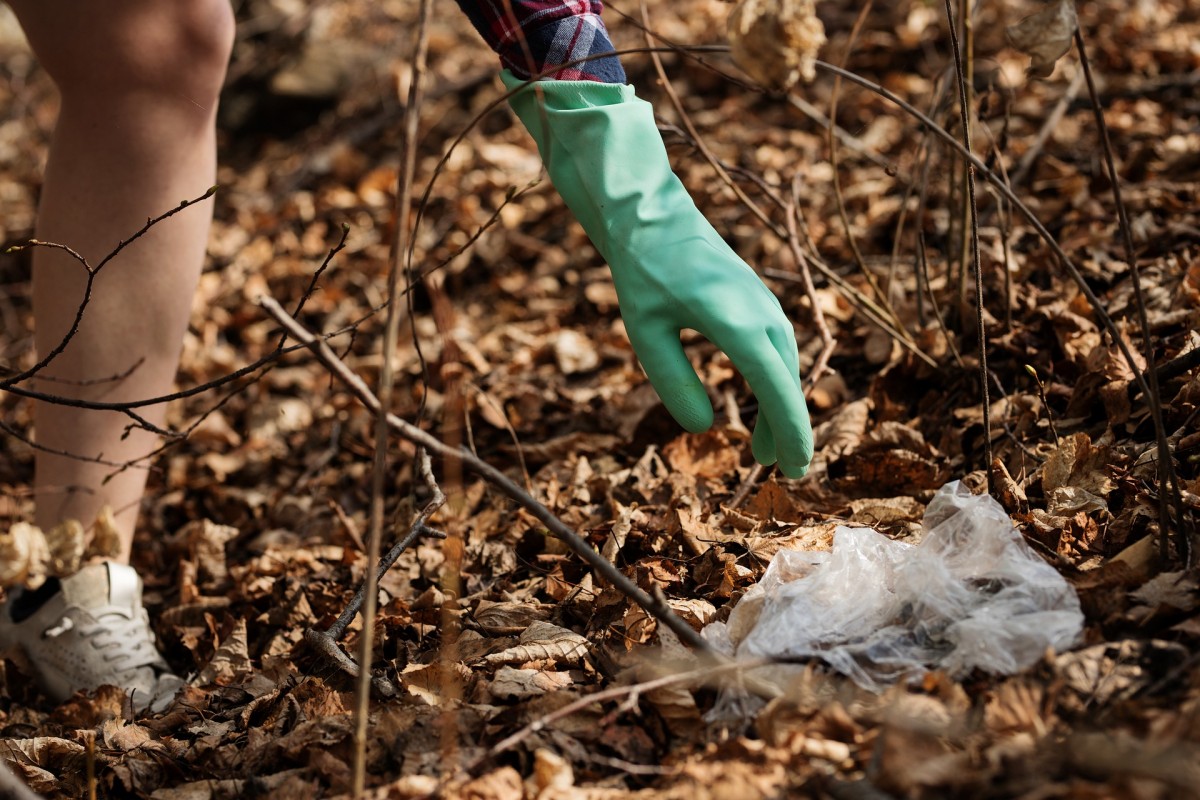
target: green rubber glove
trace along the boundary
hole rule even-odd
[[[510,104],[536,141],[553,184],[609,264],[630,341],[648,377],[672,416],[689,432],[702,432],[712,426],[713,410],[706,391],[683,351],[679,335],[685,327],[699,332],[724,351],[749,384],[758,399],[760,411],[751,442],[755,459],[766,466],[778,461],[785,476],[802,477],[814,451],[811,426],[799,379],[799,362],[794,332],[776,297],[710,226],[672,170],[649,103],[636,98],[633,87],[587,81],[542,80],[512,96]],[[511,90],[526,82],[505,71],[501,77]]]

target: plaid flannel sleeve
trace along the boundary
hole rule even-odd
[[[555,71],[547,76],[559,80],[587,80],[612,83],[626,83],[625,74],[617,56],[613,55],[614,49],[601,18],[602,2],[598,0],[456,0],[488,44],[499,54],[502,66],[523,78],[536,73],[589,56],[602,56]]]

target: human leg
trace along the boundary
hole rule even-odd
[[[234,31],[229,0],[114,0],[80,5],[44,0],[10,0],[40,62],[58,85],[63,100],[42,190],[37,238],[70,245],[94,264],[148,219],[202,193],[215,182],[215,112]],[[67,349],[42,374],[37,389],[70,398],[119,402],[161,395],[171,388],[211,219],[211,201],[164,221],[108,265],[98,277],[79,331]],[[103,504],[113,507],[123,539],[123,560],[127,560],[146,475],[144,469],[128,469],[106,481],[113,467],[39,450],[36,459],[36,522],[46,529],[69,517],[90,524]],[[49,449],[118,464],[148,454],[157,438],[142,429],[124,435],[130,420],[122,414],[40,403],[35,406],[36,441]],[[70,326],[83,293],[85,276],[80,265],[59,251],[37,249],[33,261],[36,345],[42,355],[56,346]],[[164,420],[163,406],[138,411],[156,425]]]
[[[229,0],[113,0],[81,5],[52,0],[10,0],[39,60],[57,84],[63,99],[43,186],[37,235],[40,240],[68,244],[95,265],[123,239],[153,217],[206,190],[215,180],[215,110],[234,33]],[[37,379],[35,388],[64,397],[121,402],[163,395],[172,384],[211,217],[210,202],[164,221],[107,265],[97,278],[77,336]],[[133,694],[134,707],[161,710],[182,684],[157,651],[141,599],[141,581],[131,568],[110,562],[91,566],[60,582],[52,580],[35,593],[14,593],[0,609],[0,648],[23,655],[49,698],[60,701],[75,691],[112,683]],[[39,450],[35,483],[37,523],[47,529],[70,517],[89,524],[103,505],[113,506],[123,538],[121,560],[127,562],[146,472],[129,469],[106,481],[113,467],[95,462],[123,463],[152,451],[156,437],[138,429],[126,436],[126,416],[39,402],[35,407],[36,441],[47,448],[95,459],[91,462]],[[80,264],[59,251],[38,248],[33,260],[36,343],[40,355],[52,351],[69,328],[83,295],[86,276]],[[162,424],[164,409],[157,407],[138,410],[151,423]]]

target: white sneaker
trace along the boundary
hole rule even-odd
[[[164,711],[184,682],[172,673],[156,647],[147,613],[142,604],[142,583],[136,572],[128,566],[108,562],[87,567],[61,582],[60,590],[29,616],[16,623],[12,619],[13,601],[0,608],[0,651],[20,651],[46,695],[56,702],[63,702],[78,690],[91,690],[108,683],[131,693],[134,710]]]

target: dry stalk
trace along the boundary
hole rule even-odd
[[[906,338],[912,338],[907,330],[903,327],[890,303],[888,296],[883,292],[865,261],[856,238],[847,212],[839,176],[839,169],[837,140],[831,127],[827,131],[827,144],[829,149],[832,172],[831,181],[838,214],[846,234],[846,238],[857,266],[898,331]],[[873,7],[874,0],[867,0],[860,11],[852,27],[841,62],[842,68],[846,67],[861,29]],[[842,78],[835,76],[831,92],[829,117],[831,121],[836,121]]]
[[[797,222],[800,186],[800,175],[793,176],[791,201],[786,210],[786,222],[788,233],[788,243],[798,267],[804,287],[812,305],[814,321],[823,346],[808,376],[808,385],[813,387],[828,369],[828,360],[836,346],[836,341],[829,329],[812,278],[808,261],[801,250],[797,228]]]
[[[775,663],[775,659],[763,658],[741,662],[729,662],[721,664],[708,664],[694,670],[666,675],[639,683],[614,687],[583,696],[531,722],[513,734],[498,742],[473,762],[468,768],[468,772],[472,772],[485,762],[511,749],[531,736],[556,722],[595,704],[615,700],[629,700],[630,707],[635,707],[638,699],[642,694],[671,686],[690,683],[706,684],[713,678],[732,672],[753,669]]]
[[[971,263],[975,273],[977,334],[979,339],[980,371],[980,384],[984,433],[985,464],[990,466],[994,460],[992,451],[989,388],[989,376],[987,364],[987,335],[984,316],[984,305],[982,267],[980,256],[978,220],[973,164],[969,161],[973,156],[970,129],[970,109],[966,75],[951,0],[945,0],[945,4],[960,96],[960,123],[963,129],[963,142],[968,161],[964,163],[966,179],[967,197],[969,205],[964,213],[964,219],[969,219]],[[993,476],[989,467],[986,471],[989,494],[994,494]]]
[[[732,178],[701,137],[673,87],[664,69],[660,54],[652,45],[653,34],[650,30],[648,12],[645,0],[641,0],[640,6],[643,35],[661,85],[690,137],[701,154],[706,159],[723,182],[732,190],[742,203],[766,225],[778,233],[778,227]]]
[[[966,308],[966,289],[967,263],[973,263],[978,270],[979,263],[976,253],[978,234],[977,206],[975,200],[972,171],[969,163],[964,162],[961,189],[961,229],[963,233],[959,258],[960,268],[959,294],[961,307]],[[959,78],[960,99],[967,112],[961,116],[969,124],[970,110],[973,106],[973,52],[974,32],[969,5],[971,0],[958,0],[962,42],[961,48],[955,43],[955,68]],[[950,15],[948,19],[952,43],[959,34],[954,17]],[[970,149],[970,131],[964,128],[964,140]]]
[[[1170,515],[1168,509],[1168,496],[1174,500],[1177,526],[1176,544],[1179,556],[1189,567],[1193,566],[1191,539],[1185,528],[1185,512],[1181,493],[1175,474],[1173,460],[1162,415],[1162,403],[1154,357],[1153,344],[1142,287],[1139,267],[1126,208],[1121,195],[1120,179],[1116,166],[1108,130],[1091,70],[1081,28],[1076,26],[1074,39],[1087,85],[1092,108],[1101,139],[1102,147],[1115,203],[1127,261],[1129,265],[1139,323],[1142,329],[1148,377],[1146,398],[1155,430],[1160,471],[1159,518],[1161,535],[1159,540],[1160,556],[1165,560],[1169,557]]]
[[[359,799],[364,792],[366,777],[366,752],[376,609],[378,598],[378,574],[374,567],[380,557],[384,510],[384,488],[387,469],[388,411],[391,407],[394,377],[394,355],[397,345],[400,316],[399,309],[398,276],[402,257],[408,251],[409,221],[421,100],[421,87],[425,69],[428,40],[428,23],[432,0],[422,0],[414,48],[409,96],[404,115],[404,137],[401,152],[401,165],[395,210],[397,236],[391,251],[387,289],[388,303],[377,418],[368,539],[367,570],[362,611],[363,625],[359,657],[360,671],[356,692],[353,780],[352,796]]]
[[[665,603],[650,596],[602,556],[579,535],[507,476],[466,449],[455,450],[430,434],[390,413],[386,418],[393,433],[444,458],[461,460],[463,466],[486,480],[528,511],[546,527],[550,534],[561,540],[605,580],[673,631],[684,643],[701,652],[712,653],[712,647]],[[379,400],[366,385],[332,350],[326,343],[297,322],[271,297],[263,296],[258,299],[259,305],[295,338],[305,343],[323,365],[372,413],[378,414],[381,407]]]

